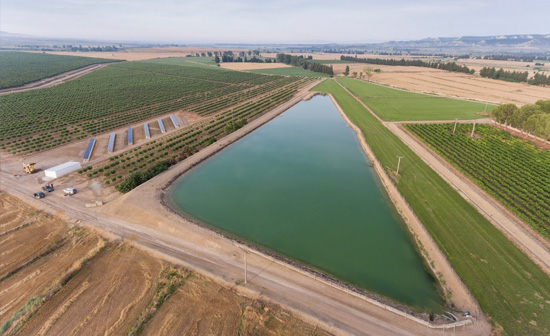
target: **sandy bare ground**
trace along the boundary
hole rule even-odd
[[[229,62],[227,63],[220,63],[221,67],[228,69],[242,71],[247,70],[264,69],[283,68],[292,66],[282,63],[264,63],[242,62]]]
[[[45,88],[57,85],[65,82],[82,76],[90,72],[104,67],[109,64],[95,64],[78,69],[69,71],[52,77],[47,78],[15,88],[11,88],[0,90],[0,95],[3,95],[18,92],[23,92],[32,90]]]
[[[57,193],[39,201],[29,198],[28,194],[31,187],[19,178],[11,177],[3,171],[0,176],[3,180],[2,187],[42,208],[62,212],[74,223],[93,225],[121,237],[131,238],[135,243],[154,252],[158,252],[170,260],[182,264],[216,279],[242,293],[283,304],[305,319],[337,333],[384,335],[445,335],[445,330],[430,328],[427,324],[340,286],[251,249],[248,259],[248,286],[235,285],[243,281],[242,246],[205,228],[196,225],[171,212],[160,202],[163,196],[163,188],[171,183],[174,178],[195,165],[281,113],[310,94],[305,87],[296,97],[207,148],[129,193],[116,199],[100,208],[86,209],[83,204],[91,200],[79,194],[65,199]],[[488,334],[490,329],[485,323],[479,323],[458,328],[458,334],[479,335]]]

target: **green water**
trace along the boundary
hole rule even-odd
[[[391,298],[414,307],[438,310],[443,302],[432,279],[425,270],[402,221],[394,209],[352,130],[342,118],[328,97],[318,96],[309,101],[300,103],[184,175],[172,186],[169,196],[175,207],[194,219],[312,266],[346,282]]]

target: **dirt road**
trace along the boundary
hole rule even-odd
[[[95,64],[78,69],[69,71],[52,77],[47,78],[19,87],[0,90],[0,95],[4,95],[12,93],[29,91],[32,90],[41,89],[54,86],[65,82],[79,77],[84,75],[90,72],[104,67],[109,64]]]
[[[458,191],[461,196],[478,209],[481,214],[501,231],[549,275],[550,275],[550,250],[531,233],[507,213],[480,189],[467,182],[454,171],[445,163],[432,152],[405,131],[396,123],[385,123],[386,127],[396,135],[424,161],[456,190]]]

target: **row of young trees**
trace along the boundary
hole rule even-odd
[[[550,100],[540,100],[533,104],[528,104],[519,108],[514,104],[503,104],[494,109],[491,113],[492,117],[498,122],[507,125],[520,129],[526,132],[547,140],[550,140]]]
[[[528,71],[523,72],[519,71],[506,71],[502,68],[498,70],[494,67],[483,67],[480,71],[480,76],[482,77],[502,80],[516,82],[527,82],[528,78]]]
[[[278,53],[276,58],[277,62],[299,67],[308,70],[315,72],[323,73],[327,74],[331,76],[334,75],[333,68],[332,66],[325,65],[320,63],[314,62],[309,59],[307,59],[302,56],[293,56],[288,54]]]
[[[362,63],[383,65],[396,66],[414,66],[421,67],[434,68],[453,72],[457,72],[473,74],[476,70],[470,69],[464,65],[460,65],[454,62],[448,62],[444,63],[438,61],[428,62],[420,60],[410,60],[400,59],[402,60],[392,59],[368,58],[360,58],[342,55],[340,59],[343,61],[359,62]]]

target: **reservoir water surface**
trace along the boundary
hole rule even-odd
[[[439,310],[443,303],[432,278],[426,271],[402,220],[396,212],[361,147],[354,131],[346,124],[329,97],[316,96],[312,100],[300,103],[180,177],[170,189],[168,197],[175,208],[190,218],[313,267],[346,282],[412,306],[432,310]]]

